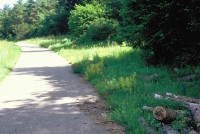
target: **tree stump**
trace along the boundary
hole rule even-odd
[[[172,121],[176,118],[177,114],[177,111],[166,108],[161,106],[158,106],[154,108],[153,111],[154,118],[158,120],[159,121],[167,123]]]

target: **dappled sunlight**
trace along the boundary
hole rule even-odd
[[[17,44],[22,47],[22,54],[20,60],[16,66],[13,71],[0,85],[0,133],[18,133],[22,134],[33,133],[54,133],[58,134],[83,132],[88,134],[91,133],[98,132],[99,128],[95,125],[93,120],[86,116],[79,109],[77,105],[85,100],[90,101],[95,101],[97,98],[96,94],[93,91],[91,85],[82,78],[73,74],[71,70],[71,66],[67,64],[65,60],[59,57],[54,53],[45,49],[36,46],[21,44]]]
[[[95,99],[95,95],[88,95],[91,91],[84,88],[82,92],[81,93],[76,90],[78,87],[73,79],[77,78],[77,76],[70,76],[70,78],[66,75],[63,76],[62,73],[67,71],[65,66],[61,67],[59,66],[55,66],[57,67],[29,68],[15,68],[14,71],[7,79],[9,79],[0,85],[0,100],[1,104],[0,107],[1,109],[5,109],[10,108],[8,109],[16,108],[20,107],[24,105],[34,104],[36,108],[42,108],[49,105],[54,105],[58,107],[61,105],[73,103],[75,104],[82,100],[93,98],[91,99]],[[20,78],[20,81],[16,80]],[[59,98],[57,97],[59,94]],[[68,79],[67,81],[65,80]]]

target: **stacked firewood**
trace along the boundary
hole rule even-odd
[[[165,95],[155,94],[154,97],[156,99],[164,99],[181,102],[185,104],[192,118],[191,119],[187,117],[183,118],[186,120],[194,121],[195,122],[195,126],[192,128],[196,129],[186,133],[191,134],[200,134],[200,99],[196,99],[184,96],[181,96],[170,93],[166,93]],[[172,129],[169,124],[175,120],[179,113],[181,113],[181,110],[175,110],[171,109],[161,106],[151,107],[147,106],[143,106],[143,110],[152,112],[154,117],[157,121],[161,122],[163,126],[163,130],[164,130],[166,134],[179,134],[179,132]],[[148,131],[151,128],[147,128]],[[143,126],[145,126],[144,123]]]

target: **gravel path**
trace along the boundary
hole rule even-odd
[[[21,58],[17,64],[14,69],[10,74],[0,85],[0,134],[105,134],[109,132],[101,126],[96,126],[95,121],[83,113],[77,106],[79,102],[85,99],[95,100],[97,98],[94,93],[91,86],[84,79],[80,78],[72,73],[70,65],[66,63],[66,61],[56,54],[49,50],[41,47],[28,44],[18,43],[22,50]]]

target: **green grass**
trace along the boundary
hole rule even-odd
[[[152,127],[158,130],[158,134],[161,130],[156,126],[159,126],[159,123],[153,119],[152,113],[145,112],[141,109],[144,105],[151,106],[155,106],[159,105],[168,107],[174,109],[180,109],[185,110],[185,106],[180,103],[173,102],[164,100],[154,100],[153,97],[154,93],[158,93],[163,94],[166,92],[176,93],[176,94],[189,96],[197,98],[200,98],[200,92],[199,87],[200,81],[198,80],[194,81],[189,84],[178,81],[177,77],[192,73],[200,74],[200,68],[195,67],[195,68],[188,67],[188,68],[181,69],[178,73],[174,73],[173,70],[163,66],[156,67],[147,65],[144,60],[144,52],[139,49],[133,49],[129,47],[116,45],[116,43],[112,43],[108,46],[106,42],[100,42],[90,43],[84,42],[82,47],[80,42],[78,43],[69,37],[68,36],[60,38],[55,37],[44,42],[44,38],[40,38],[28,40],[24,42],[36,42],[43,47],[47,47],[52,50],[58,53],[71,63],[73,64],[73,71],[76,73],[80,73],[84,74],[87,80],[91,81],[95,88],[98,93],[107,101],[107,105],[111,113],[109,116],[112,119],[126,127],[127,133],[134,134],[139,133],[141,134],[146,132],[143,126],[140,125],[138,121],[140,117],[144,117]],[[158,78],[148,81],[143,79],[139,76],[148,75],[151,74],[157,74]],[[178,121],[173,124],[174,129],[179,129],[179,126],[187,127],[186,123],[179,123],[183,121]],[[182,90],[186,88],[186,92]]]
[[[20,55],[20,51],[21,52],[19,47],[17,46],[12,42],[4,41],[0,41],[0,82],[4,79],[6,75],[10,72],[16,63]]]

